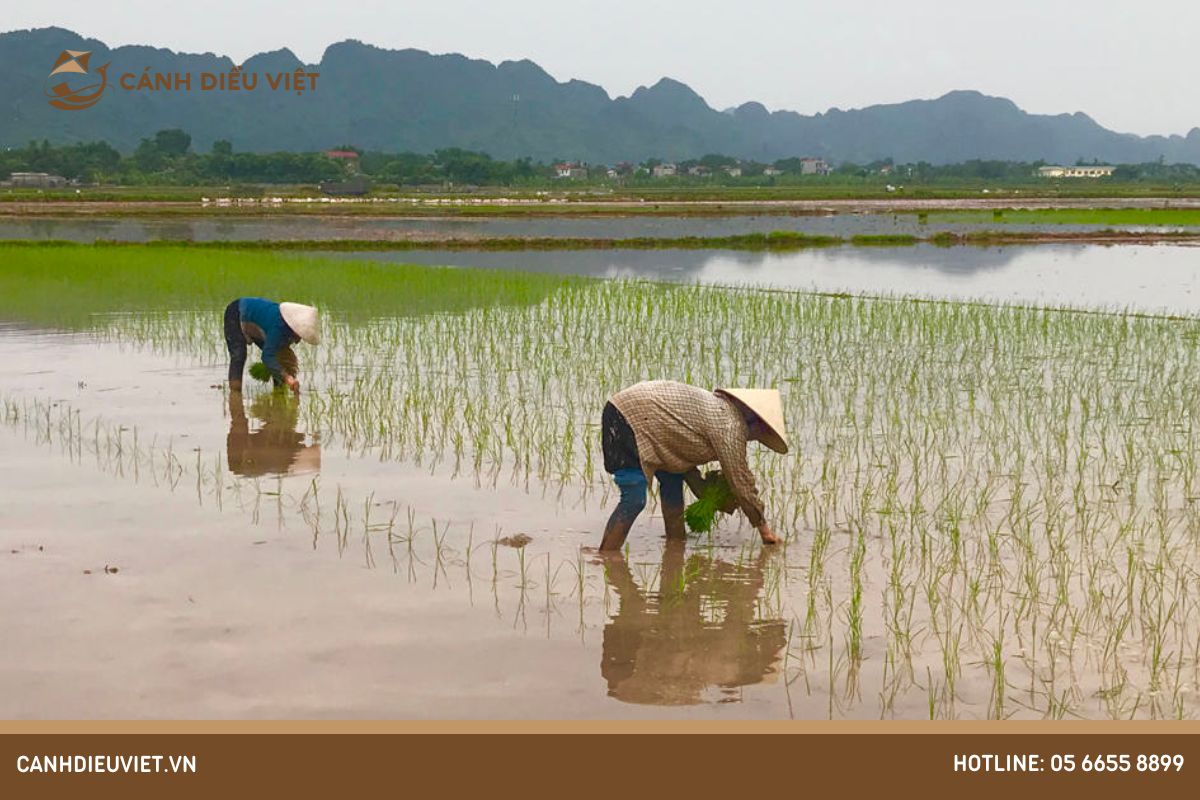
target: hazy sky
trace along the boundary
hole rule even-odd
[[[239,62],[256,52],[288,46],[303,60],[316,63],[327,45],[350,37],[385,48],[413,47],[437,53],[455,52],[492,61],[531,58],[561,82],[574,77],[601,85],[614,97],[667,75],[687,83],[717,109],[754,99],[770,108],[812,112],[937,96],[952,89],[973,89],[1010,98],[1027,111],[1046,113],[1085,111],[1106,127],[1131,133],[1183,133],[1200,124],[1200,83],[1193,54],[1200,25],[1200,2],[1105,0],[956,0],[850,0],[846,2],[714,0],[387,0],[291,0],[285,3],[221,0],[112,2],[67,0],[19,4],[7,2],[0,30],[58,25],[115,45],[134,43],[227,55]]]

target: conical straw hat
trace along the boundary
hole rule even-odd
[[[311,345],[318,345],[321,337],[321,326],[317,309],[311,306],[289,302],[280,302],[280,312],[284,320],[294,333],[307,343]]]
[[[785,455],[789,449],[780,393],[775,389],[737,388],[720,388],[715,390],[716,394],[726,396],[737,401],[758,416],[769,429],[762,441],[768,448]]]

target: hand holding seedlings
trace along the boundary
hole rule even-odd
[[[607,523],[600,550],[620,549],[634,522],[645,506],[648,476],[653,474],[659,481],[661,503],[667,538],[686,537],[683,487],[685,480],[696,494],[710,497],[696,516],[696,522],[710,526],[717,508],[728,505],[729,497],[711,495],[695,467],[717,459],[722,467],[722,479],[766,545],[779,542],[765,521],[763,505],[747,461],[746,446],[753,439],[782,454],[788,451],[781,398],[775,389],[726,388],[709,391],[677,382],[660,380],[638,383],[615,394],[605,406],[601,419],[604,465],[620,489],[620,500]]]

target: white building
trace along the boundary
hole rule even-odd
[[[824,159],[807,157],[800,159],[801,175],[827,175],[831,173],[832,169]]]
[[[39,172],[13,172],[4,185],[14,187],[39,188],[61,188],[67,186],[68,180],[62,176]]]
[[[1105,165],[1089,165],[1069,166],[1047,165],[1038,168],[1038,176],[1045,178],[1077,177],[1092,178],[1098,178],[1111,176],[1115,170],[1115,166]]]
[[[673,163],[664,163],[653,167],[652,172],[653,177],[657,178],[666,177],[672,177],[677,175],[677,166]]]
[[[565,162],[556,164],[554,166],[556,177],[562,179],[586,179],[588,176],[588,170],[586,165],[574,162]]]

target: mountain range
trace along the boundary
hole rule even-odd
[[[805,115],[790,111],[770,111],[756,101],[717,111],[685,84],[666,77],[625,97],[611,97],[602,87],[578,80],[558,81],[530,60],[492,63],[455,54],[437,55],[414,49],[389,50],[350,40],[328,46],[319,64],[305,65],[287,48],[258,54],[240,64],[242,73],[260,76],[255,91],[199,91],[199,73],[228,74],[236,65],[224,55],[180,53],[146,46],[110,47],[66,29],[53,27],[0,33],[0,146],[13,147],[44,138],[56,144],[104,139],[125,152],[159,129],[182,128],[191,134],[194,148],[205,152],[215,140],[228,139],[237,151],[318,150],[347,144],[370,150],[428,152],[448,146],[483,151],[497,158],[571,159],[595,163],[634,162],[650,157],[678,160],[714,153],[767,162],[796,155],[862,163],[890,157],[899,162],[951,163],[979,159],[1073,163],[1079,159],[1116,163],[1156,161],[1200,163],[1200,127],[1183,136],[1140,136],[1109,131],[1082,112],[1044,116],[1025,112],[1009,99],[956,90],[938,98]],[[95,106],[77,111],[51,107],[46,94],[57,57],[65,50],[89,52],[91,71],[108,62],[109,87]],[[131,85],[143,74],[193,74],[190,91],[128,90],[118,84],[123,73]],[[315,91],[269,90],[266,74],[319,72]]]

